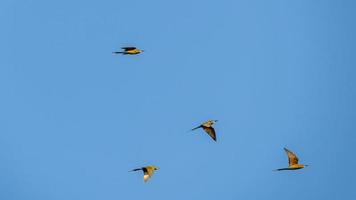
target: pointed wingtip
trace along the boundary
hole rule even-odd
[[[196,127],[191,129],[191,131],[193,131],[197,129],[202,128],[202,125],[200,125]]]
[[[128,171],[129,172],[137,171],[142,170],[141,168],[138,168]]]

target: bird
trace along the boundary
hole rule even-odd
[[[192,129],[190,130],[192,131],[197,130],[195,129],[201,128],[215,141],[217,141],[215,130],[213,127],[214,123],[218,121],[219,120],[209,120],[205,122],[200,125],[199,126]]]
[[[139,54],[143,52],[143,50],[141,50],[135,47],[122,47],[123,51],[119,51],[115,52],[112,53],[119,54],[128,55],[132,55]]]
[[[141,168],[137,168],[130,171],[138,171],[142,170],[144,174],[143,178],[145,183],[146,182],[149,180],[149,177],[150,179],[153,175],[155,170],[158,170],[159,168],[153,165],[149,165],[151,166],[146,166]]]
[[[286,151],[288,158],[289,162],[289,166],[286,168],[281,168],[276,170],[276,171],[289,170],[296,170],[301,169],[309,165],[298,164],[299,159],[298,158],[294,153],[286,148],[283,149]]]

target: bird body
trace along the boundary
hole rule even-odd
[[[197,129],[201,128],[215,141],[217,140],[215,130],[213,127],[213,125],[219,120],[209,120],[196,127],[191,130],[193,131]]]
[[[291,151],[286,148],[283,149],[286,151],[288,157],[289,165],[287,168],[283,168],[277,169],[277,171],[288,170],[296,170],[301,169],[309,165],[298,164],[299,160],[297,156]]]
[[[138,54],[143,52],[143,50],[141,50],[135,47],[123,47],[121,48],[125,51],[120,51],[114,52],[112,53],[127,55],[133,55]]]
[[[149,166],[146,166],[141,168],[137,168],[130,171],[138,171],[142,170],[144,174],[143,178],[145,183],[146,182],[153,176],[155,170],[158,170],[159,168],[153,165]]]
[[[297,164],[298,165],[293,165],[286,168],[282,168],[276,170],[278,171],[287,170],[296,170],[301,169],[305,167],[305,165],[301,165]]]

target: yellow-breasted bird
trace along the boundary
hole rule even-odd
[[[112,53],[118,54],[129,55],[133,55],[138,54],[143,52],[143,50],[141,50],[135,47],[122,47],[123,51],[119,51],[115,52]]]
[[[153,165],[149,166],[146,166],[144,167],[131,170],[132,171],[137,171],[142,170],[144,174],[143,178],[145,183],[146,182],[147,182],[149,178],[151,178],[153,175],[155,170],[158,170],[159,168]]]
[[[286,168],[281,168],[276,170],[276,171],[287,170],[296,170],[301,169],[309,165],[298,164],[299,159],[298,158],[294,153],[286,148],[283,149],[286,151],[288,158],[289,162],[289,166]]]
[[[209,120],[203,123],[199,126],[192,129],[192,131],[197,130],[195,129],[201,128],[215,141],[217,140],[215,130],[213,127],[214,123],[218,121],[219,120]]]

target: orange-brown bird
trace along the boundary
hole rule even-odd
[[[194,128],[193,127],[192,131],[197,130],[195,129],[201,128],[215,141],[217,140],[215,130],[213,127],[214,123],[218,121],[219,120],[209,120]]]
[[[298,158],[294,153],[286,148],[283,149],[286,151],[288,158],[289,162],[289,166],[287,168],[283,168],[277,169],[277,171],[286,170],[296,170],[301,169],[309,165],[298,164],[299,159]]]
[[[129,55],[133,55],[138,54],[143,52],[143,50],[141,50],[135,47],[122,47],[123,51],[119,51],[115,52],[112,53],[118,54]]]
[[[159,168],[153,165],[149,166],[146,166],[144,167],[131,170],[132,171],[137,171],[142,170],[144,174],[143,178],[145,183],[146,182],[147,182],[149,178],[151,178],[153,175],[155,170],[158,170]]]

